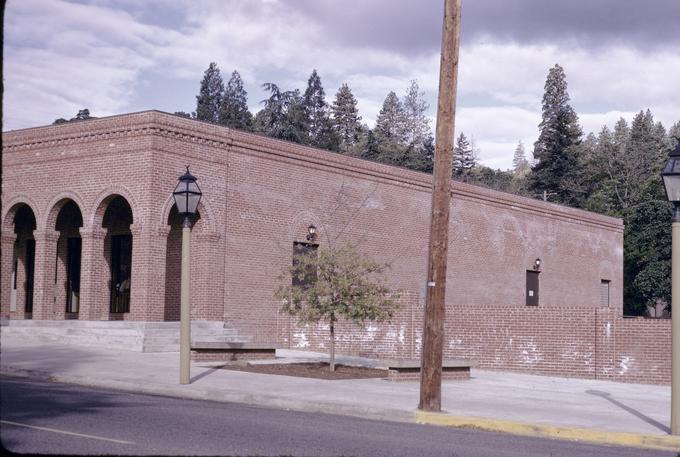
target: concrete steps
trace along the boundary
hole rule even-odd
[[[75,320],[53,321],[25,320],[9,320],[2,328],[1,332],[30,340],[45,342],[58,342],[80,346],[95,346],[123,350],[142,352],[179,352],[179,322],[143,322],[121,321],[83,321]],[[240,335],[238,330],[220,321],[193,321],[191,330],[192,340],[235,342],[249,342],[252,338]]]

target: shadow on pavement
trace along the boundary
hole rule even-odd
[[[618,407],[630,413],[645,422],[665,432],[670,434],[670,428],[659,422],[626,405],[615,399],[607,392],[595,390],[587,390],[586,392],[587,394],[600,397],[608,401]]]
[[[226,364],[221,364],[223,365],[212,366],[208,369],[205,371],[191,378],[191,383],[195,382],[209,375],[226,366]]]

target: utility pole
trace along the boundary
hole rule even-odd
[[[441,412],[441,387],[445,309],[445,287],[447,263],[449,219],[450,186],[452,178],[453,145],[457,76],[459,53],[461,0],[445,0],[444,13],[437,116],[435,153],[427,281],[422,342],[420,396],[419,410]]]

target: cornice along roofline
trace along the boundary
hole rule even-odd
[[[104,139],[110,139],[139,134],[155,135],[182,141],[199,143],[210,147],[230,149],[236,148],[274,155],[327,167],[341,169],[390,181],[396,181],[429,190],[432,185],[432,175],[379,163],[247,132],[240,131],[155,110],[139,112],[46,126],[2,132],[3,154],[15,153],[65,144],[84,143]],[[574,222],[598,226],[619,232],[623,232],[623,220],[565,206],[533,199],[452,180],[450,188],[452,195],[481,201],[485,203],[506,206],[523,211],[532,212]]]

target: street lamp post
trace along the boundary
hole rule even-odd
[[[675,150],[671,152],[668,160],[661,174],[663,179],[667,197],[674,205],[672,221],[672,270],[671,275],[672,283],[671,287],[672,297],[672,352],[671,393],[671,435],[680,435],[680,142]]]
[[[190,384],[190,323],[191,305],[190,301],[191,291],[191,275],[190,271],[191,263],[191,217],[196,213],[202,194],[196,182],[197,178],[190,174],[188,165],[185,173],[179,177],[177,185],[173,193],[178,212],[183,217],[182,234],[181,279],[181,305],[180,328],[180,384]]]

